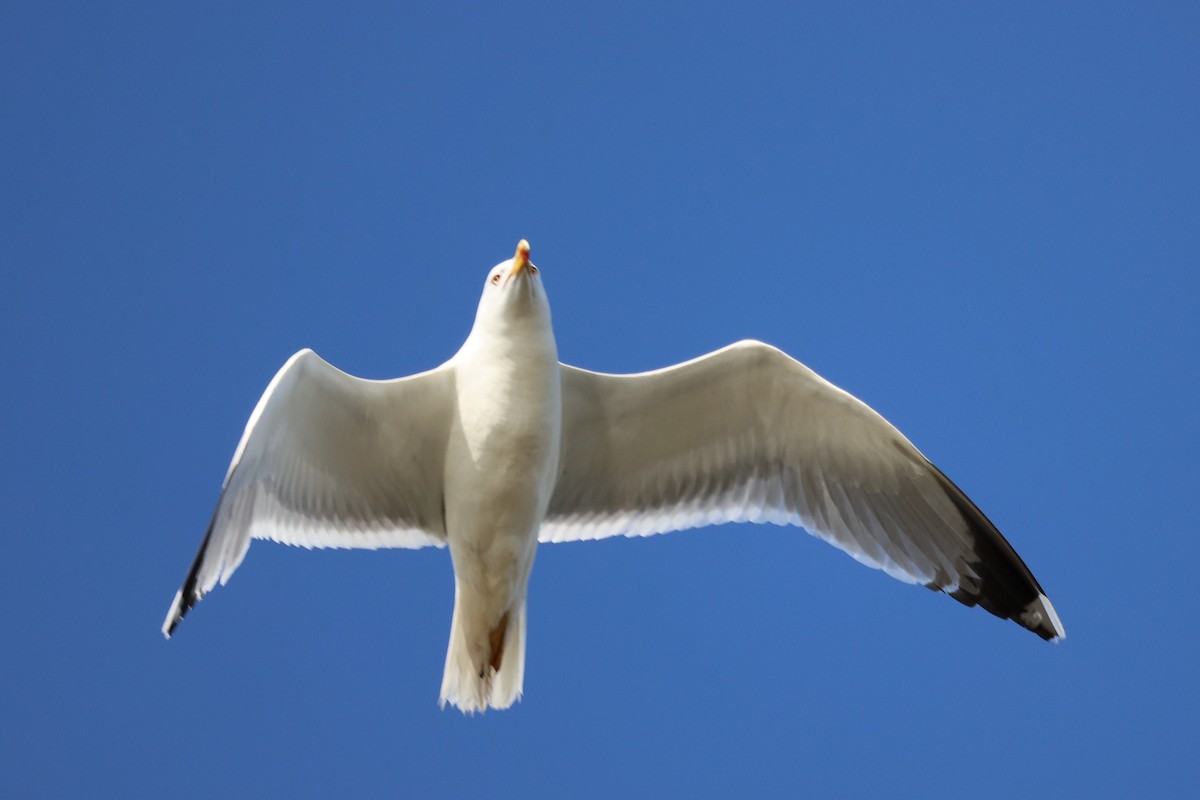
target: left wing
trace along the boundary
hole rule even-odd
[[[749,340],[667,369],[633,375],[605,375],[562,365],[563,433],[561,472],[539,538],[551,542],[658,533],[730,521],[798,524],[859,560],[905,582],[922,584],[1016,622],[1049,640],[1066,635],[1053,608],[1024,562],[981,511],[898,431],[872,409],[775,348]]]

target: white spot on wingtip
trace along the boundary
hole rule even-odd
[[[1038,598],[1029,604],[1021,615],[1021,622],[1030,629],[1035,631],[1047,624],[1053,631],[1055,635],[1047,640],[1056,643],[1060,642],[1066,637],[1065,630],[1052,604],[1044,594],[1039,594]]]
[[[1053,606],[1047,597],[1043,593],[1039,597],[1043,607],[1047,614],[1051,625],[1057,634],[1051,641],[1057,644],[1066,638],[1065,630]]]
[[[161,630],[165,638],[169,640],[171,637],[171,626],[179,617],[179,611],[182,604],[182,590],[178,590],[176,594],[173,602],[162,626]]]

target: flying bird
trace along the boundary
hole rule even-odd
[[[593,372],[559,362],[547,294],[524,239],[513,257],[489,271],[470,333],[456,355],[434,370],[395,380],[365,380],[343,373],[306,348],[290,358],[271,381],[245,426],[204,539],[161,628],[168,639],[192,606],[239,567],[253,538],[312,548],[449,547],[455,578],[455,599],[440,698],[467,713],[511,706],[523,692],[527,586],[538,543],[652,534],[736,521],[799,525],[866,564],[907,583],[922,584],[1017,623],[1047,640],[1061,640],[1066,633],[1049,599],[1015,550],[970,499],[883,417],[778,349],[756,341],[741,341],[696,359],[659,370],[626,376]]]

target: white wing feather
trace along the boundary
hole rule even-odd
[[[416,548],[446,544],[442,508],[444,460],[453,404],[453,368],[447,365],[411,377],[386,381],[365,380],[343,373],[306,348],[293,356],[275,376],[252,413],[229,468],[213,518],[192,567],[163,625],[167,637],[186,612],[220,581],[224,585],[242,561],[253,537],[313,548]]]
[[[735,520],[800,525],[859,560],[900,580],[943,590],[967,605],[979,604],[999,616],[1010,617],[1046,638],[1062,638],[1062,625],[1029,570],[987,518],[894,427],[870,408],[775,348],[748,340],[674,367],[635,375],[605,375],[563,365],[563,446],[561,474],[539,537],[542,541],[557,542],[623,535],[646,535]]]

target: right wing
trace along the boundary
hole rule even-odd
[[[409,377],[385,381],[365,380],[343,373],[306,348],[293,356],[275,376],[250,417],[227,474],[219,501],[199,550],[162,626],[168,639],[179,621],[219,581],[224,584],[242,561],[253,537],[311,548],[415,548],[446,545],[442,507],[444,462],[453,400],[454,368],[445,366]]]

